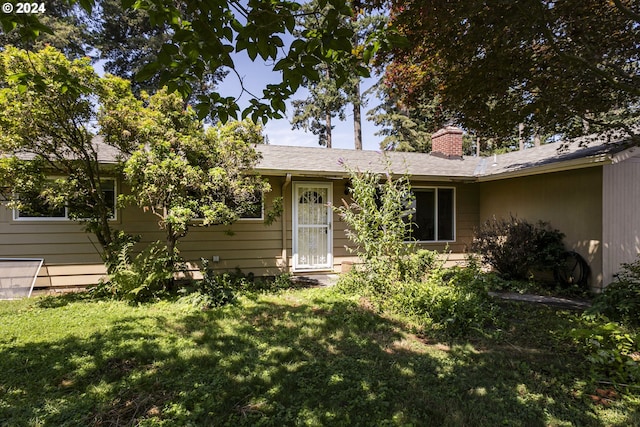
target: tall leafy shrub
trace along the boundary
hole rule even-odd
[[[363,172],[350,170],[350,184],[349,189],[350,201],[343,200],[343,205],[333,208],[347,224],[346,234],[356,247],[350,248],[364,263],[361,279],[382,293],[390,285],[402,279],[415,270],[409,255],[415,252],[415,245],[406,241],[410,229],[412,216],[411,205],[413,198],[408,177],[404,176],[395,179],[389,171],[384,176],[367,171]]]
[[[615,281],[607,286],[602,293],[595,298],[594,303],[590,310],[592,313],[603,314],[609,318],[616,321],[620,321],[635,327],[640,327],[640,292],[640,256],[632,263],[623,263]]]
[[[563,243],[564,234],[558,230],[551,228],[547,222],[539,221],[536,225],[512,215],[507,219],[494,217],[482,224],[475,234],[471,250],[481,255],[484,262],[490,265],[504,277],[511,279],[528,279],[534,269],[552,269],[557,266],[561,256],[565,251]]]

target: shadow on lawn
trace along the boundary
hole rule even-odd
[[[122,426],[166,422],[170,425],[271,425],[368,426],[391,425],[474,426],[512,425],[546,426],[549,413],[557,420],[584,426],[600,426],[585,397],[572,397],[576,379],[568,375],[560,376],[548,349],[499,349],[480,353],[469,347],[428,346],[415,336],[402,332],[401,326],[353,303],[317,301],[310,303],[284,299],[282,303],[259,301],[249,307],[235,307],[187,315],[178,320],[161,316],[124,318],[103,333],[96,333],[88,339],[69,338],[63,341],[12,347],[0,352],[0,425],[19,425],[18,419],[36,425],[89,425]],[[154,326],[140,328],[141,321]]]

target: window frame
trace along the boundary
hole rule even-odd
[[[244,217],[240,216],[237,221],[256,221],[256,222],[260,221],[260,222],[264,221],[265,205],[265,195],[264,191],[260,191],[260,216],[258,217]]]
[[[237,222],[243,221],[242,222],[248,221],[263,222],[265,218],[264,219],[265,207],[265,193],[262,191],[260,191],[261,195],[260,203],[261,205],[260,213],[260,217],[238,217]],[[203,217],[199,216],[192,219],[191,222],[193,224],[198,224],[204,221]]]
[[[69,209],[66,205],[64,208],[64,216],[56,217],[35,216],[21,217],[19,209],[15,208],[12,209],[12,220],[18,222],[79,222],[83,219],[75,220],[69,219]],[[114,177],[107,177],[100,180],[105,181],[113,181],[114,185],[113,187],[114,195],[114,203],[113,216],[109,218],[109,222],[113,222],[118,221],[118,212],[117,203],[119,192],[118,179]]]
[[[457,212],[457,207],[456,186],[412,186],[411,188],[412,196],[415,191],[428,190],[434,190],[434,232],[435,240],[413,240],[412,236],[409,236],[406,241],[408,242],[423,243],[452,243],[456,242],[457,234],[457,226],[456,222]],[[440,189],[452,190],[452,239],[440,240],[438,234],[438,217],[439,199],[438,194]],[[416,213],[418,208],[417,201],[416,202]]]

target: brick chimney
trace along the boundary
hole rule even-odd
[[[446,126],[435,133],[431,135],[432,149],[431,154],[433,155],[450,159],[461,159],[463,155],[462,148],[462,141],[463,131],[455,126]]]

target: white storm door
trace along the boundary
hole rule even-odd
[[[331,224],[332,212],[331,207],[332,183],[317,183],[301,182],[293,184],[293,268],[296,271],[332,269],[332,233]]]

